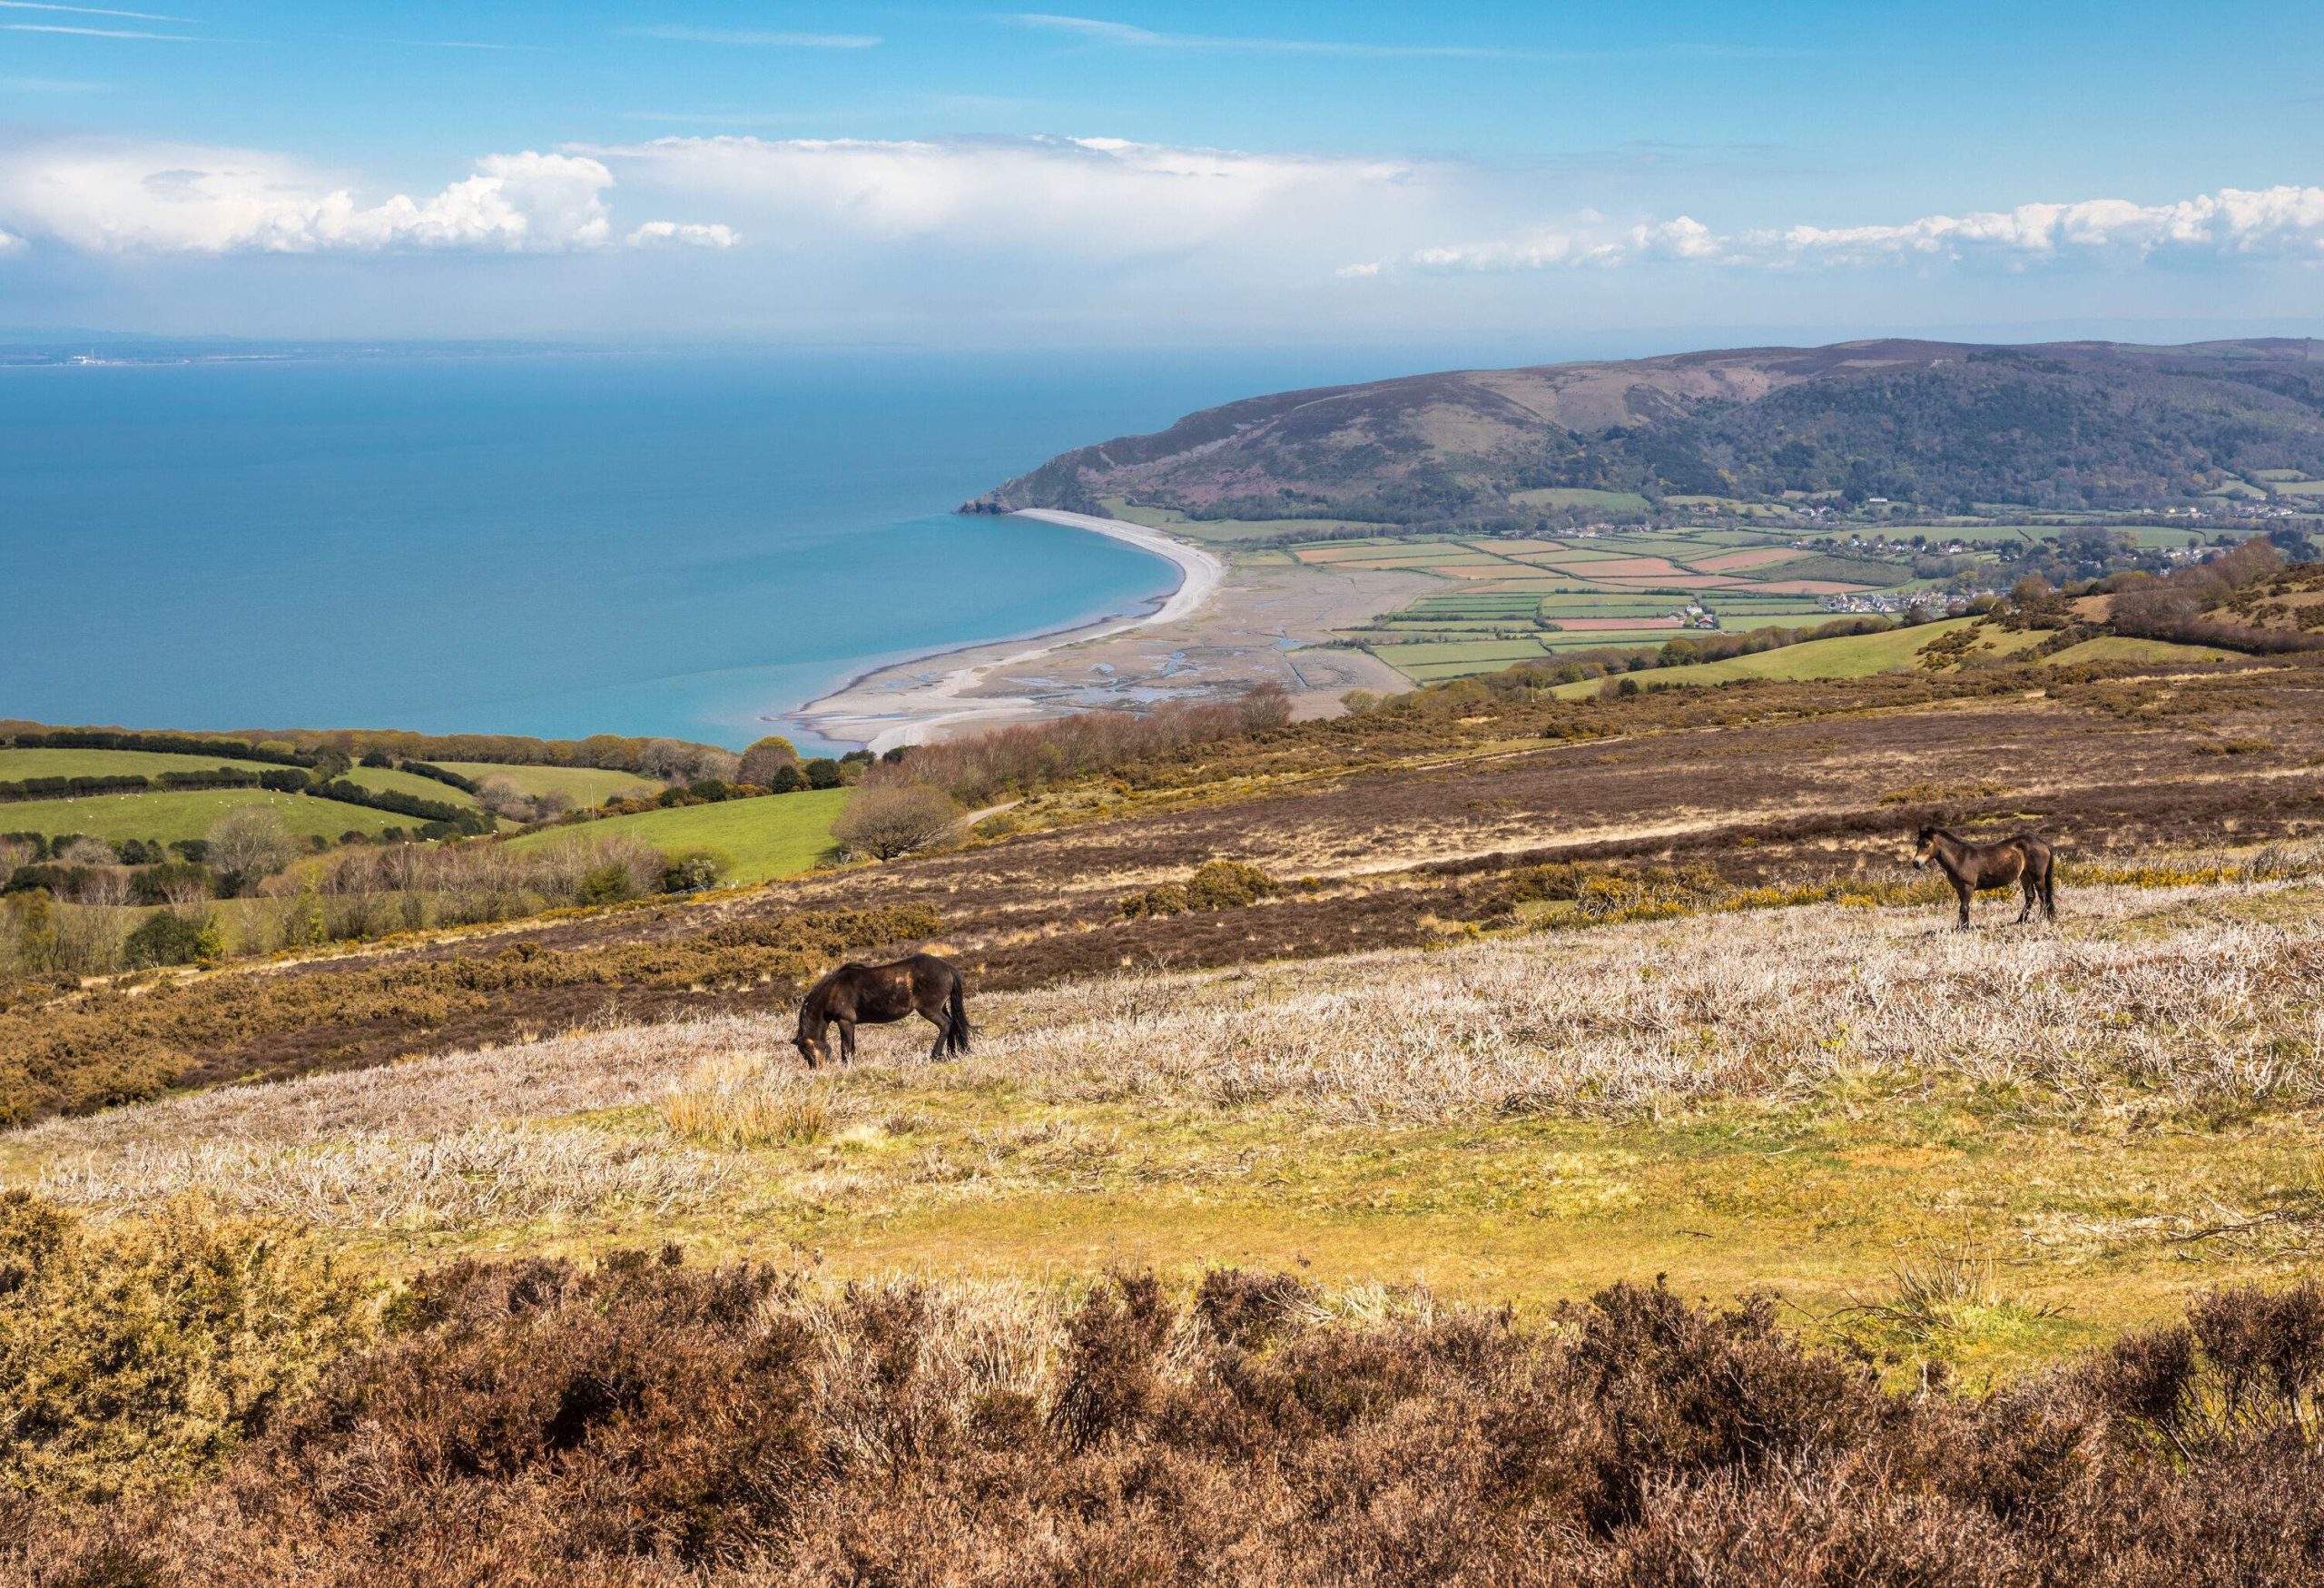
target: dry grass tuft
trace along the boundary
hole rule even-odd
[[[757,1054],[728,1054],[697,1066],[682,1088],[670,1091],[655,1103],[662,1119],[672,1133],[705,1146],[728,1149],[810,1144],[825,1139],[846,1111],[834,1083],[803,1076],[793,1069],[775,1068]]]

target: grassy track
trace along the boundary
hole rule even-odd
[[[226,756],[187,755],[129,750],[33,747],[0,748],[0,782],[42,777],[137,775],[158,776],[165,773],[204,772],[222,766],[261,772],[276,769],[270,764]]]
[[[579,805],[601,805],[609,796],[659,793],[661,783],[626,772],[595,768],[447,762],[444,768],[480,783],[496,777],[512,784],[522,794],[536,797],[561,792]]]
[[[376,833],[391,827],[413,828],[419,824],[414,817],[331,801],[254,789],[132,794],[0,804],[0,831],[83,834],[113,841],[138,838],[166,842],[203,837],[228,811],[248,805],[266,805],[278,811],[293,834],[334,839],[348,832]]]
[[[704,846],[723,852],[735,863],[730,882],[754,883],[805,872],[833,851],[830,829],[850,797],[850,790],[832,789],[672,809],[607,819],[570,828],[550,828],[510,842],[517,848],[533,847],[579,838],[629,836],[671,852]]]

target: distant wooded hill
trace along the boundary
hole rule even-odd
[[[970,512],[1046,507],[1102,512],[1106,497],[1205,518],[1343,517],[1396,523],[1531,514],[1554,498],[1524,495],[1556,488],[1750,498],[1800,492],[1886,498],[1962,513],[1979,504],[2015,504],[2053,510],[2140,508],[2257,478],[2324,478],[2324,342],[2271,339],[2164,348],[2089,342],[2015,347],[1899,340],[1701,352],[1634,360],[1432,374],[1255,398],[1192,414],[1157,434],[1123,438],[1069,452],[964,506]]]

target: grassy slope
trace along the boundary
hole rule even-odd
[[[490,778],[504,778],[525,794],[537,796],[563,792],[577,804],[601,805],[610,795],[658,793],[662,784],[630,773],[596,768],[448,762],[440,764],[449,770],[480,783]]]
[[[15,781],[38,777],[132,775],[157,776],[169,772],[204,772],[222,766],[261,772],[275,769],[269,764],[225,756],[185,755],[148,752],[70,748],[21,747],[0,749],[0,781]]]
[[[1653,669],[1638,676],[1642,686],[1709,686],[1740,678],[1808,679],[1857,677],[1912,666],[1921,649],[1934,640],[1975,621],[1962,617],[1881,633],[1814,641],[1698,666]],[[2043,637],[2037,631],[2014,632],[1991,630],[1987,638],[1996,652],[2018,649]],[[1599,690],[1601,681],[1589,680],[1559,686],[1554,693],[1570,699],[1582,696]]]
[[[2054,665],[2122,661],[2207,662],[2227,659],[2238,654],[2217,648],[2121,636],[2102,636],[2063,650],[2049,659]]]
[[[149,793],[0,804],[0,831],[36,832],[47,834],[77,833],[112,840],[133,838],[172,840],[203,837],[229,810],[261,804],[278,810],[294,835],[335,838],[349,831],[373,834],[391,826],[409,828],[416,824],[412,817],[342,803],[253,789]]]
[[[608,819],[572,828],[551,828],[511,841],[517,847],[535,847],[576,837],[629,836],[670,851],[704,846],[721,851],[735,863],[730,882],[753,883],[805,872],[832,851],[831,828],[852,792],[840,788],[658,811]]]
[[[347,1167],[350,1200],[317,1203],[317,1220],[364,1260],[403,1268],[461,1251],[600,1249],[680,1238],[705,1255],[816,1250],[832,1278],[898,1272],[1035,1279],[1128,1261],[1189,1276],[1219,1262],[1288,1270],[1329,1286],[1421,1280],[1449,1296],[1540,1309],[1616,1278],[1664,1274],[1685,1295],[1776,1287],[1807,1327],[1888,1293],[1896,1265],[1961,1248],[2001,1258],[1994,1298],[1910,1346],[1981,1377],[2178,1312],[2191,1290],[2273,1272],[2299,1228],[2227,1241],[2181,1238],[2258,1208],[2319,1204],[2313,1114],[2289,1101],[2216,1109],[2202,1089],[2299,1002],[2276,975],[2285,931],[2313,949],[2318,889],[2068,889],[2060,928],[1937,931],[1943,909],[1807,909],[1669,922],[1191,976],[1133,972],[1069,989],[974,999],[980,1048],[968,1061],[930,1068],[921,1025],[867,1030],[858,1067],[809,1082],[783,1049],[783,1016],[580,1034],[508,1055],[453,1056],[54,1123],[0,1142],[0,1169],[13,1184],[94,1149],[92,1176],[62,1180],[59,1194],[101,1205],[142,1204],[180,1185],[298,1204]],[[2058,998],[2004,1032],[1961,1028],[1945,1001],[1964,988],[2023,972],[2066,983],[2130,988],[2113,1001]],[[750,1148],[676,1135],[657,1101],[686,1088],[697,1125],[739,1097],[791,1131]],[[478,1188],[462,1179],[478,1121],[530,1117],[543,1135]],[[199,1156],[204,1137],[272,1143],[250,1162]],[[357,1172],[348,1137],[386,1131]],[[2195,1026],[2215,1031],[2219,1052],[2174,1043]]]

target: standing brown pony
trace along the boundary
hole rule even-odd
[[[1948,877],[1959,900],[1958,929],[1967,929],[1971,925],[1970,906],[1974,893],[2020,885],[2024,902],[2017,923],[2029,921],[2038,902],[2048,919],[2054,920],[2054,848],[2049,840],[2038,834],[2020,834],[1989,843],[1972,843],[1949,831],[1925,825],[1917,833],[1915,868],[1921,869],[1934,860]]]
[[[971,1029],[965,1005],[964,981],[958,970],[945,960],[920,953],[879,967],[848,962],[817,982],[802,1003],[794,1042],[812,1070],[831,1056],[827,1031],[835,1024],[840,1031],[842,1060],[853,1060],[857,1023],[891,1023],[916,1011],[937,1026],[939,1033],[928,1057],[932,1061],[969,1051]]]

